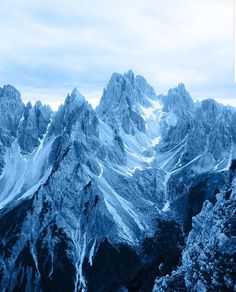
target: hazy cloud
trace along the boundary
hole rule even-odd
[[[113,71],[124,72],[131,68],[135,73],[143,75],[155,88],[158,93],[165,91],[181,82],[185,83],[190,92],[196,100],[206,97],[212,97],[222,101],[233,103],[236,98],[236,89],[233,83],[233,1],[225,0],[137,0],[124,1],[90,0],[84,1],[76,0],[58,1],[34,0],[1,0],[0,5],[0,33],[1,37],[0,56],[0,84],[10,83],[16,86],[23,94],[23,99],[40,99],[54,107],[63,101],[67,93],[76,86],[93,104],[97,103]]]

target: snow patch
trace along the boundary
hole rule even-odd
[[[172,126],[175,127],[178,121],[178,119],[176,115],[172,112],[170,112],[166,114],[165,117],[165,122],[166,122],[168,126]]]
[[[34,156],[34,153],[24,156],[21,154],[19,146],[15,140],[11,147],[6,149],[6,153],[4,159],[6,164],[2,175],[0,179],[0,209],[4,207],[8,203],[15,198],[21,199],[20,198],[28,196],[38,189],[39,185],[45,182],[49,175],[52,167],[48,163],[48,158],[53,140],[48,143],[38,152],[37,157]]]
[[[104,200],[107,208],[109,212],[120,227],[122,231],[123,236],[124,236],[129,239],[130,242],[133,242],[133,235],[130,229],[125,222],[124,222],[123,218],[128,218],[125,221],[129,222],[131,218],[132,222],[133,220],[140,230],[145,230],[146,228],[145,224],[141,221],[140,214],[134,211],[132,206],[131,203],[126,200],[117,193],[110,185],[105,179],[106,178],[102,177],[99,183],[99,187],[102,192],[104,195]]]
[[[170,203],[168,199],[165,203],[164,207],[162,208],[162,212],[166,212],[170,211]]]
[[[92,266],[92,262],[95,249],[96,244],[96,240],[95,240],[89,253],[89,260],[90,266]]]

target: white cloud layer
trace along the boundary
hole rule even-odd
[[[224,102],[236,103],[236,86],[233,82],[233,0],[139,0],[133,1],[117,0],[69,0],[65,1],[59,0],[0,0],[0,33],[1,37],[0,56],[0,85],[8,83],[15,85],[23,94],[23,99],[40,99],[56,108],[58,104],[62,103],[67,93],[75,86],[94,104],[98,103],[103,88],[107,83],[113,71],[124,72],[131,68],[135,73],[143,75],[155,88],[158,93],[165,92],[182,81],[195,99],[199,99],[211,97]]]

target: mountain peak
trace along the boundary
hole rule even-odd
[[[176,87],[171,89],[168,91],[168,95],[183,95],[183,96],[185,95],[190,96],[187,90],[186,89],[185,85],[183,83],[179,83]]]
[[[95,113],[91,105],[88,103],[83,95],[81,95],[77,88],[74,88],[71,94],[68,94],[64,103],[55,114],[53,117],[52,122],[50,129],[50,135],[52,134],[57,135],[61,135],[64,131],[69,134],[72,139],[75,139],[75,137],[80,136],[80,141],[82,138],[82,132],[86,137],[94,135],[98,135],[98,121]]]
[[[142,125],[144,123],[139,115],[139,110],[140,106],[150,105],[150,99],[156,98],[155,92],[152,86],[149,85],[145,79],[141,76],[135,76],[132,70],[130,70],[122,75],[118,73],[113,73],[107,87],[104,91],[99,105],[97,108],[97,112],[100,117],[105,120],[114,128],[121,124],[127,133],[127,130],[125,125],[129,124],[129,125],[137,123],[137,119],[140,120]],[[135,132],[135,125],[129,127],[129,132]],[[132,118],[136,120],[131,122]]]
[[[118,73],[116,72],[112,73],[111,77],[109,81],[109,83],[118,82],[120,82],[125,79],[125,80],[133,82],[132,81],[134,80],[135,76],[134,72],[131,69],[129,70],[123,74]]]
[[[21,99],[21,95],[19,91],[17,89],[10,85],[4,85],[2,89],[0,91],[0,126],[8,130],[15,136],[16,134],[18,125],[25,107],[24,104]]]
[[[71,95],[74,96],[81,98],[84,98],[78,90],[76,86],[72,91]]]
[[[0,98],[3,98],[4,97],[8,99],[15,99],[17,101],[21,101],[21,95],[19,91],[14,87],[11,85],[4,85],[2,89],[0,91]]]
[[[80,106],[87,101],[85,100],[84,96],[76,89],[78,88],[74,88],[71,94],[68,94],[67,99],[66,97],[65,104],[66,106],[74,104],[72,105],[76,106]]]
[[[134,75],[135,76],[133,71],[131,69],[127,71],[128,72],[123,75],[127,76],[127,78],[131,81],[135,80],[134,79]]]
[[[137,75],[136,77],[132,70],[129,71],[123,74],[124,75],[117,73],[113,73],[109,81],[107,88],[105,89],[99,105],[98,109],[102,107],[106,104],[107,107],[115,106],[115,108],[122,103],[127,103],[129,107],[134,107],[137,103],[141,104],[145,103],[147,98],[153,98],[156,96],[154,90],[152,86],[148,84],[144,77]]]
[[[43,107],[43,106],[41,102],[42,101],[37,100],[39,101],[36,101],[35,106],[35,108],[39,108]]]
[[[163,110],[167,112],[171,110],[180,115],[182,115],[191,112],[193,109],[194,103],[192,98],[186,89],[184,83],[179,83],[178,86],[169,90],[167,95],[163,96],[162,99],[164,105]]]

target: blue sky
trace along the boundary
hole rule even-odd
[[[176,86],[180,82],[184,83],[194,99],[214,98],[222,102],[236,105],[236,86],[233,82],[233,0],[227,0],[118,0],[88,0],[84,1],[76,0],[40,0],[0,0],[0,33],[1,37],[0,54],[0,86],[7,84],[12,84],[20,90],[25,101],[39,99],[56,109],[59,104],[63,102],[66,95],[75,87],[94,105],[98,103],[103,89],[107,84],[111,74],[116,71],[122,73],[131,68],[136,74],[143,75],[149,83],[153,85],[157,93],[166,93],[169,88]]]

